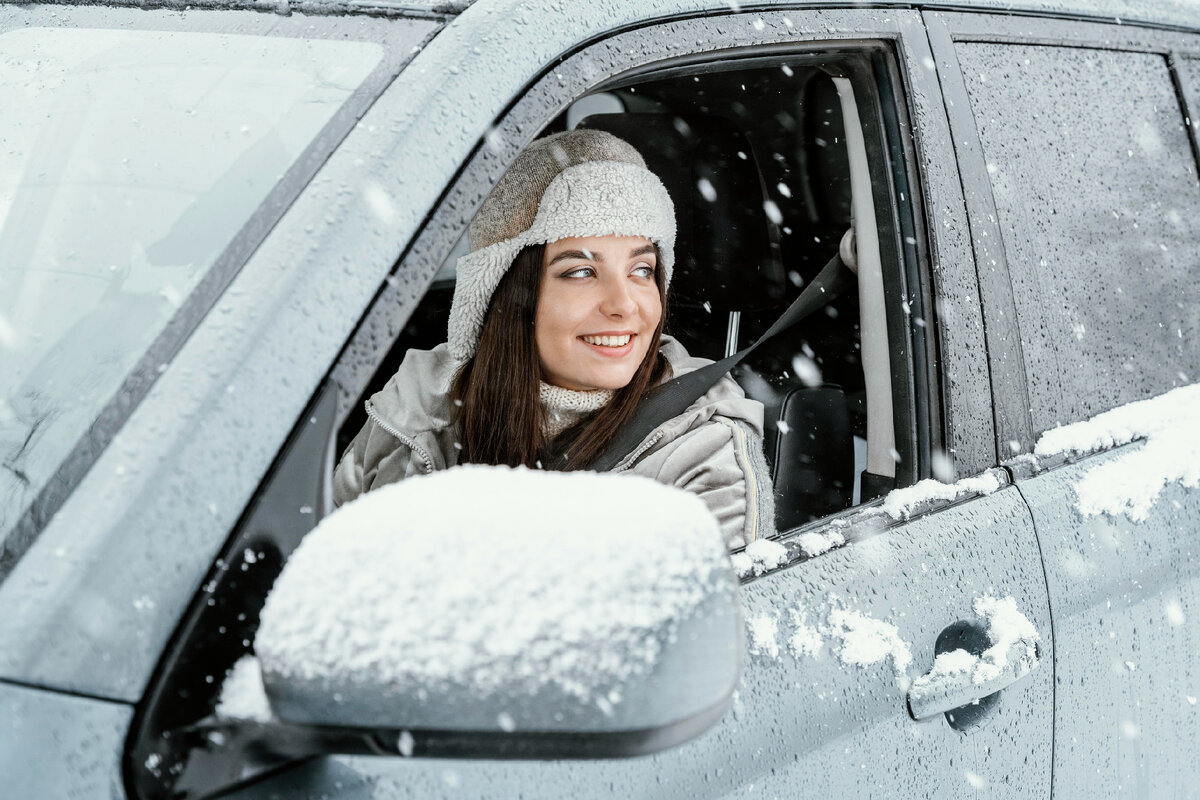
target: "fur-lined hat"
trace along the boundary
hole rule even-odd
[[[669,285],[673,263],[676,228],[673,204],[661,180],[646,168],[643,158],[629,143],[601,130],[580,129],[552,135],[533,142],[519,155],[485,201],[468,229],[470,252],[458,260],[456,286],[449,318],[448,341],[450,352],[459,362],[473,357],[491,296],[523,247],[569,238],[613,235],[646,237],[658,246],[665,278]]]

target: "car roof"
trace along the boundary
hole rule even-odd
[[[959,0],[955,2],[902,2],[895,0],[880,0],[872,5],[910,8],[915,7],[925,10],[995,12],[1135,23],[1200,31],[1200,0],[1157,0],[1150,4],[1141,0]],[[404,7],[428,13],[458,14],[472,6],[488,6],[500,4],[505,0],[403,0],[397,3],[386,0],[351,0],[356,5],[375,5],[395,8]],[[802,8],[807,5],[827,8],[829,4],[820,0],[744,0],[696,0],[696,10],[750,11],[784,5],[794,8]],[[637,4],[651,5],[642,0],[625,0]],[[610,3],[618,3],[624,0],[606,0]],[[326,0],[314,0],[319,5]],[[328,0],[336,3],[346,0]]]
[[[1200,32],[1200,0],[1156,0],[1152,4],[1141,0],[961,0],[946,2],[905,2],[901,0],[877,0],[870,5],[877,8],[895,7],[939,11],[959,11],[1029,15],[1138,24]],[[257,0],[99,0],[58,0],[59,5],[108,5],[146,7],[256,10],[274,13],[292,11],[319,14],[381,13],[399,15],[454,17],[473,7],[508,8],[508,0],[280,0],[274,3]],[[699,13],[728,13],[785,6],[794,9],[830,7],[825,0],[693,0],[694,10]],[[646,8],[648,17],[654,15],[654,5],[643,0],[602,0],[603,5],[615,6],[624,3]],[[529,0],[523,8],[531,12],[539,2],[553,4],[563,0]]]

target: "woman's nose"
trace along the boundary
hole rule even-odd
[[[630,287],[624,280],[609,281],[604,287],[600,305],[601,312],[607,316],[631,316],[636,310],[637,306]]]

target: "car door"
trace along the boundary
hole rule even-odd
[[[1137,409],[1073,429],[1075,444],[1060,447],[1065,432],[1045,433],[1195,382],[1200,358],[1191,341],[1200,326],[1197,286],[1200,240],[1191,222],[1200,209],[1194,125],[1199,74],[1196,36],[1135,27],[1042,20],[931,14],[931,37],[949,102],[973,221],[1010,288],[997,284],[988,302],[1009,309],[1020,347],[1005,348],[1012,376],[997,403],[1016,410],[996,435],[1027,454],[1012,461],[1017,487],[1030,506],[1044,559],[1055,631],[1054,797],[1180,797],[1192,795],[1200,779],[1194,753],[1200,738],[1196,649],[1200,634],[1195,526],[1200,500],[1183,475],[1171,472],[1171,446],[1193,464],[1200,446],[1160,400],[1143,412],[1153,424],[1139,421]]]
[[[713,729],[688,744],[653,756],[624,761],[538,763],[330,757],[298,765],[229,795],[240,798],[337,796],[350,798],[564,796],[714,797],[762,790],[773,795],[927,797],[976,790],[1012,797],[1049,796],[1053,649],[1045,581],[1029,509],[997,464],[987,373],[975,355],[983,349],[978,297],[957,173],[923,27],[917,13],[900,10],[885,15],[854,11],[791,11],[683,19],[614,35],[549,68],[488,135],[352,338],[333,374],[341,389],[337,424],[344,425],[379,368],[397,335],[418,343],[428,320],[401,300],[448,261],[469,217],[507,163],[553,114],[596,87],[667,62],[703,64],[707,53],[768,46],[844,56],[859,39],[882,43],[894,61],[882,58],[871,96],[885,108],[872,114],[883,156],[872,167],[880,226],[894,241],[885,279],[896,282],[888,302],[889,399],[894,410],[901,485],[929,476],[976,478],[957,485],[925,484],[827,515],[734,555],[746,578],[742,594],[749,646],[744,678],[730,713]],[[1000,601],[1017,610],[1037,634],[1040,661],[1024,679],[917,721],[909,710],[912,681],[931,671],[936,653],[987,648],[989,613]],[[455,23],[460,43],[518,38],[521,24],[476,5]],[[463,74],[493,75],[495,53],[471,48],[456,65]],[[614,22],[612,6],[571,20],[598,33]],[[941,355],[927,358],[931,343],[913,344],[923,329],[935,329]],[[433,308],[448,288],[435,282],[421,308]],[[548,7],[542,29],[555,32],[555,9]],[[911,139],[899,132],[912,123]]]

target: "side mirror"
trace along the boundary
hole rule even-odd
[[[306,537],[285,566],[265,605],[255,646],[282,751],[303,752],[305,736],[311,752],[399,752],[405,755],[486,758],[586,758],[632,756],[654,752],[694,738],[720,719],[740,674],[743,646],[737,584],[717,522],[697,497],[641,477],[470,466],[403,481],[369,493],[333,513]],[[258,734],[271,740],[271,724]]]

